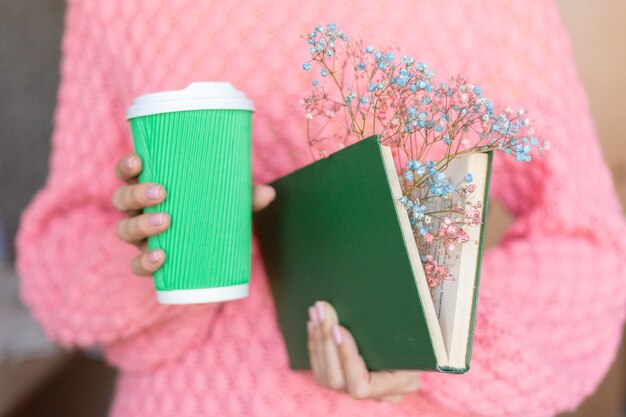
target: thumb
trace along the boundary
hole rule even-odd
[[[256,212],[261,210],[268,206],[274,199],[276,195],[274,188],[268,185],[262,184],[256,184],[253,188],[253,200],[252,198],[253,211]]]

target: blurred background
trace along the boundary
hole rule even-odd
[[[0,0],[0,327],[0,417],[77,416],[105,417],[114,385],[115,371],[104,363],[97,352],[63,352],[47,341],[18,299],[18,282],[12,267],[14,256],[13,242],[20,213],[33,195],[44,183],[47,169],[54,104],[59,78],[60,43],[63,29],[64,2],[60,0]],[[599,2],[580,0],[559,0],[563,20],[570,31],[579,72],[587,89],[605,158],[612,172],[623,206],[626,206],[626,125],[623,121],[623,107],[619,104],[626,95],[626,49],[622,41],[626,38],[626,0],[606,0]],[[584,402],[577,412],[562,415],[572,417],[626,417],[626,369],[624,341],[620,355],[596,393]],[[508,216],[502,208],[494,205],[488,220],[488,245],[497,244],[499,237],[508,224]]]

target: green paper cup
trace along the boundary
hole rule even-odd
[[[169,229],[157,236],[148,238],[149,249],[161,248],[166,254],[166,261],[153,277],[159,302],[166,304],[186,304],[225,301],[247,297],[249,289],[251,250],[252,189],[251,172],[251,116],[254,109],[253,103],[227,82],[196,82],[181,90],[154,93],[137,97],[128,111],[126,118],[130,121],[135,148],[143,163],[143,169],[138,181],[158,183],[165,187],[167,195],[164,203],[145,209],[145,213],[164,212],[170,213],[171,223]]]

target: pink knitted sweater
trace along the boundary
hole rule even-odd
[[[547,416],[576,407],[595,388],[614,358],[625,314],[624,267],[626,229],[608,170],[602,160],[584,91],[573,65],[570,44],[554,4],[546,1],[355,1],[236,1],[70,0],[62,49],[64,54],[48,182],[24,214],[17,243],[23,298],[50,338],[67,347],[100,346],[110,362],[121,370],[110,415],[118,417],[264,416]],[[116,222],[123,217],[111,205],[112,190],[120,184],[112,172],[115,161],[133,147],[124,111],[136,95],[161,90],[178,89],[195,80],[228,80],[255,100],[253,176],[256,182],[266,182],[310,162],[304,135],[305,119],[298,101],[310,85],[311,75],[300,70],[309,48],[298,35],[328,21],[378,47],[401,45],[405,52],[429,63],[439,77],[462,73],[482,87],[486,97],[529,110],[539,133],[553,145],[547,156],[525,165],[502,155],[496,155],[491,195],[514,215],[514,223],[499,246],[485,252],[471,371],[463,376],[423,373],[423,387],[399,405],[357,400],[316,385],[310,372],[290,372],[257,246],[254,250],[250,297],[240,301],[196,306],[158,305],[151,280],[132,276],[128,264],[138,250],[116,238]]]

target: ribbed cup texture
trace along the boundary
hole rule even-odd
[[[164,203],[145,209],[145,213],[166,212],[171,215],[171,224],[168,230],[157,236],[147,239],[150,249],[161,248],[166,254],[166,261],[154,276],[156,289],[160,291],[221,287],[248,283],[250,274],[252,180],[251,182],[251,112],[242,110],[198,110],[158,114],[130,119],[135,147],[145,165],[138,181],[159,183],[165,187],[167,195]]]

